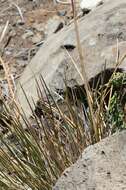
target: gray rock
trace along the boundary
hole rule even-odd
[[[60,18],[61,17],[55,16],[54,17],[49,19],[47,22],[46,26],[45,27],[45,32],[47,35],[48,36],[52,34],[57,30],[58,26],[62,23]]]
[[[10,47],[6,47],[5,49],[5,53],[6,55],[10,55],[14,52],[14,48]]]
[[[101,141],[101,142],[89,147],[85,149],[80,158],[76,163],[69,168],[65,170],[65,171],[61,177],[57,182],[53,190],[119,190],[126,189],[126,131],[123,131],[123,132],[116,134]]]
[[[123,56],[126,51],[126,4],[125,0],[118,0],[110,1],[112,0],[107,0],[102,6],[97,7],[97,9],[91,12],[87,15],[79,20],[78,23],[80,35],[80,39],[83,51],[85,68],[88,80],[89,79],[94,76],[103,69],[106,60],[106,67],[112,67],[115,65],[117,45],[117,37],[119,41],[120,56]],[[20,84],[21,83],[28,97],[29,102],[32,96],[37,101],[37,95],[34,74],[38,79],[40,74],[42,74],[48,86],[54,91],[58,88],[59,89],[64,89],[64,84],[63,80],[65,71],[68,85],[73,85],[77,83],[83,84],[83,82],[80,77],[80,76],[73,65],[70,59],[62,47],[66,44],[68,48],[70,45],[76,47],[71,51],[69,52],[74,59],[77,66],[80,69],[79,59],[78,56],[75,32],[73,23],[69,26],[67,26],[56,34],[52,34],[45,42],[31,62],[26,68],[20,80]],[[18,85],[17,90],[17,96],[20,101],[23,108],[27,111],[27,116],[31,113],[28,105],[20,87]],[[126,67],[126,62],[125,59],[121,67]]]

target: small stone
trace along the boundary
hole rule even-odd
[[[96,44],[96,40],[91,38],[89,41],[89,45],[91,46],[95,46]]]
[[[39,23],[38,25],[38,23],[34,23],[33,25],[33,29],[37,30],[39,32],[43,32],[44,31],[44,27],[43,23]]]
[[[62,11],[58,11],[57,15],[58,13],[58,16],[64,16],[68,13],[67,12],[66,10],[60,10]]]
[[[26,32],[22,35],[22,39],[26,39],[35,35],[34,34],[31,30],[26,30]]]
[[[42,37],[39,33],[35,35],[32,39],[33,44],[39,43],[42,39]]]
[[[17,60],[17,64],[21,67],[26,67],[26,66],[28,63],[28,61],[21,60]]]
[[[14,48],[12,47],[6,47],[5,50],[5,55],[9,55],[8,56],[12,54],[14,52]]]
[[[25,24],[25,21],[23,20],[19,20],[16,22],[18,23],[16,24],[21,26]]]

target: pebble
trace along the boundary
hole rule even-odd
[[[25,21],[23,20],[18,20],[16,24],[16,25],[20,25],[21,26],[25,24]]]
[[[34,35],[33,31],[29,30],[26,30],[24,34],[22,35],[22,39],[26,39],[30,37],[34,36]]]
[[[39,43],[42,39],[42,37],[38,32],[36,35],[32,37],[32,40],[33,44]]]
[[[17,64],[21,66],[21,67],[25,67],[28,63],[28,61],[21,60],[17,60]]]
[[[33,25],[33,29],[37,30],[39,32],[43,32],[44,31],[44,27],[43,23],[34,23]]]
[[[60,10],[62,11],[58,11],[57,15],[58,13],[58,16],[64,16],[68,13],[67,12],[66,10]]]

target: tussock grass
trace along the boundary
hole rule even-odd
[[[64,114],[54,100],[52,96],[50,101],[47,94],[47,103],[43,99],[43,95],[41,89],[44,88],[46,95],[48,90],[41,76],[42,87],[38,85],[39,103],[39,118],[35,113],[27,98],[27,100],[31,109],[33,116],[34,122],[34,126],[25,116],[25,114],[21,114],[20,116],[23,121],[24,127],[17,116],[16,117],[12,111],[8,106],[4,105],[4,110],[1,116],[1,120],[3,123],[5,128],[7,128],[8,132],[7,136],[5,138],[4,131],[1,135],[1,141],[0,160],[1,168],[0,166],[1,174],[1,183],[4,183],[7,187],[6,189],[10,188],[15,189],[20,187],[20,189],[24,189],[28,187],[32,189],[51,189],[51,185],[53,185],[58,177],[61,175],[65,168],[69,166],[76,161],[79,156],[86,145],[84,128],[78,117],[76,112],[73,108],[69,106],[67,115]],[[14,142],[11,142],[11,137]]]
[[[0,180],[1,188],[6,190],[15,189],[23,190],[26,189],[33,189],[37,190],[40,189],[47,190],[52,189],[52,187],[64,170],[76,161],[86,147],[94,143],[96,132],[92,133],[91,128],[92,122],[87,99],[85,89],[82,89],[80,96],[82,99],[77,97],[76,93],[73,88],[70,95],[66,88],[66,95],[62,98],[61,102],[56,103],[41,75],[40,77],[40,81],[36,81],[38,96],[38,101],[37,106],[33,101],[35,108],[32,107],[24,91],[24,94],[30,107],[32,113],[32,117],[30,121],[25,115],[25,112],[20,112],[20,118],[15,114],[15,110],[4,102],[3,103],[3,110],[0,115],[0,125],[2,130],[0,134]],[[126,102],[124,93],[121,97],[120,92],[118,87],[125,85],[126,79],[126,73],[115,73],[109,82],[103,86],[101,86],[97,89],[92,90],[92,96],[93,102],[92,106],[94,114],[97,119],[97,129],[100,140],[118,130],[125,129],[126,125],[124,117],[123,103]],[[109,92],[109,99],[105,100]],[[112,89],[117,88],[117,90],[112,91]]]
[[[37,104],[33,101],[34,107],[31,105],[23,88],[21,87],[31,110],[32,115],[30,119],[26,117],[24,109],[23,111],[15,99],[14,94],[13,84],[9,76],[8,70],[2,59],[0,59],[4,67],[5,72],[9,87],[10,93],[11,105],[3,99],[1,99],[0,104],[1,107],[0,118],[0,186],[1,190],[51,190],[56,181],[61,175],[64,170],[76,161],[86,147],[97,142],[103,138],[115,132],[115,131],[125,129],[126,125],[125,114],[125,105],[126,101],[125,97],[126,77],[126,73],[116,72],[118,67],[126,57],[124,55],[119,61],[119,56],[117,60],[117,65],[112,75],[106,84],[101,84],[98,79],[95,89],[87,80],[84,62],[84,55],[80,44],[78,24],[76,18],[76,10],[74,6],[74,2],[72,0],[72,6],[74,14],[75,32],[76,32],[78,51],[82,70],[80,71],[78,66],[71,57],[71,62],[75,67],[81,78],[84,81],[85,85],[76,89],[69,89],[66,83],[66,91],[63,96],[58,96],[62,98],[57,103],[55,100],[47,86],[42,76],[40,76],[39,80],[35,79],[37,88],[38,100]],[[125,91],[120,96],[120,90]],[[70,58],[70,54],[66,51],[67,54]]]

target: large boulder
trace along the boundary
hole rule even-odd
[[[123,131],[123,132],[107,138],[98,143],[87,148],[82,154],[79,160],[73,165],[69,168],[65,170],[65,171],[54,187],[53,190],[125,190],[126,188],[126,131]]]
[[[87,15],[82,18],[78,21],[81,45],[83,50],[85,67],[88,79],[94,76],[103,69],[105,63],[106,61],[106,67],[110,67],[114,66],[116,58],[117,52],[117,37],[119,42],[120,54],[122,56],[126,50],[126,0],[120,0],[122,1],[116,0],[112,1],[110,0],[106,0],[103,4],[97,7]],[[80,67],[77,48],[76,37],[73,22],[71,25],[67,26],[56,34],[52,34],[46,41],[32,60],[25,70],[20,80],[22,86],[30,102],[32,96],[36,101],[37,97],[35,78],[39,79],[40,73],[44,78],[47,84],[54,91],[64,88],[64,72],[67,77],[67,81],[68,85],[73,85],[76,83],[82,84],[83,82],[80,76],[73,65],[71,60],[63,48],[65,46],[75,61],[75,62],[79,69]],[[18,85],[17,90],[17,96],[22,106],[27,113],[25,114],[30,115],[29,107],[26,101],[26,99],[21,90],[20,85]],[[124,61],[121,67],[126,67],[126,62]]]

